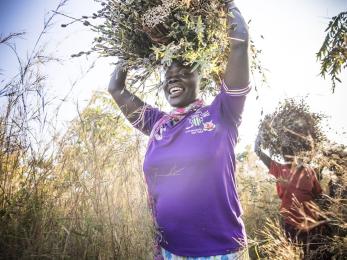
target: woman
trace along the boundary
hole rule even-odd
[[[166,99],[174,109],[170,114],[166,114],[144,103],[125,88],[126,73],[121,66],[117,67],[110,81],[109,91],[128,120],[138,129],[150,137],[144,161],[144,170],[150,198],[153,204],[153,213],[161,235],[158,241],[161,247],[161,251],[163,259],[208,259],[213,256],[213,259],[235,259],[248,258],[245,229],[241,217],[242,211],[236,190],[235,175],[235,159],[234,148],[236,144],[239,126],[246,94],[250,91],[249,84],[248,35],[247,25],[238,9],[231,1],[225,4],[231,14],[228,19],[230,27],[236,26],[236,30],[229,30],[231,49],[220,93],[215,98],[211,105],[205,106],[198,97],[199,89],[198,73],[176,61],[166,70],[164,89]]]

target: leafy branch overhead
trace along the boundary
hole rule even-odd
[[[227,15],[224,0],[208,0],[204,1],[196,0],[106,0],[101,3],[102,8],[90,16],[85,16],[70,23],[80,22],[89,27],[97,33],[90,51],[82,52],[73,56],[78,56],[95,52],[104,57],[117,57],[125,62],[128,68],[134,72],[133,78],[135,82],[144,83],[150,76],[160,72],[160,69],[171,64],[172,60],[178,59],[188,64],[194,65],[194,69],[198,69],[202,77],[202,90],[213,90],[214,82],[219,83],[221,74],[224,70],[230,49],[227,31]],[[64,28],[70,24],[63,24]]]
[[[341,82],[339,75],[343,69],[347,68],[347,12],[342,12],[336,16],[332,18],[326,30],[327,34],[324,42],[321,48],[317,54],[317,58],[321,63],[321,67],[320,74],[325,78],[328,74],[332,81],[332,90],[334,93],[336,86],[337,82]]]

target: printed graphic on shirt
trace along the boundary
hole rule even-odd
[[[204,111],[206,112],[197,112],[190,117],[189,120],[190,126],[186,127],[186,129],[185,133],[189,133],[193,135],[202,133],[212,131],[214,130],[216,126],[213,122],[213,120],[212,120],[205,122],[207,116],[208,118],[210,115],[209,111]]]
[[[159,131],[156,132],[154,136],[157,141],[159,141],[163,139],[163,135],[166,130],[166,128],[167,127],[164,126],[160,127]]]

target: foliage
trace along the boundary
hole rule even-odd
[[[311,151],[320,143],[325,140],[325,136],[320,124],[324,116],[320,114],[311,112],[309,108],[305,103],[304,100],[298,101],[291,99],[286,99],[281,103],[273,113],[266,115],[259,125],[259,133],[262,140],[261,145],[262,143],[263,148],[268,149],[271,155],[278,157],[282,156],[283,150],[284,149],[292,151],[294,155],[298,155],[303,152]]]
[[[0,197],[0,258],[15,259],[29,256],[41,258],[78,258],[82,256],[85,258],[148,259],[152,258],[153,239],[155,230],[148,204],[145,183],[141,173],[141,152],[142,141],[135,135],[131,135],[130,128],[119,116],[120,112],[106,94],[96,94],[90,103],[71,124],[66,134],[52,143],[55,148],[54,154],[28,150],[16,143],[6,146],[6,142],[1,142],[0,165],[1,188]],[[1,137],[5,129],[1,124]]]
[[[282,259],[286,260],[297,259],[302,259],[303,255],[303,251],[307,249],[307,244],[300,245],[295,241],[288,239],[284,232],[279,216],[279,209],[280,201],[275,189],[275,184],[276,180],[268,175],[267,172],[258,160],[255,154],[248,148],[242,154],[237,155],[237,172],[238,192],[244,212],[243,217],[249,241],[249,251],[252,259]],[[301,203],[295,202],[293,206],[305,220],[301,225],[303,229],[316,227],[320,226],[320,231],[310,237],[310,243],[316,243],[305,255],[305,259],[343,259],[347,252],[347,245],[346,241],[347,231],[347,194],[346,167],[345,157],[346,149],[343,145],[339,145],[325,142],[323,146],[315,148],[315,154],[311,156],[311,165],[316,166],[321,175],[320,180],[325,193],[316,201],[305,204],[317,216],[317,220],[306,215]],[[324,184],[326,178],[329,183]]]
[[[229,49],[229,42],[227,32],[226,14],[223,0],[210,0],[206,1],[194,0],[176,0],[172,1],[166,0],[159,1],[147,0],[130,1],[118,0],[108,0],[101,3],[102,9],[90,16],[85,16],[80,19],[87,26],[89,26],[100,35],[95,39],[91,52],[81,52],[75,56],[97,52],[104,56],[114,56],[125,61],[129,69],[136,70],[134,78],[142,83],[154,73],[159,72],[161,66],[169,66],[173,59],[180,60],[188,64],[194,65],[194,69],[199,69],[202,76],[203,88],[210,85],[214,80],[219,82],[220,75],[224,70]],[[102,20],[101,24],[93,26],[91,19]]]
[[[42,30],[32,50],[27,52],[26,58],[21,58],[18,54],[14,40],[25,33],[12,33],[0,39],[0,43],[10,48],[18,63],[18,72],[10,79],[4,78],[0,80],[0,97],[3,105],[0,116],[0,253],[0,258],[9,259],[14,259],[26,257],[42,257],[49,253],[53,256],[57,254],[56,247],[56,239],[60,232],[57,222],[58,211],[54,204],[59,193],[51,191],[58,182],[52,177],[52,159],[48,156],[43,156],[47,151],[46,147],[39,147],[40,138],[45,129],[46,117],[45,111],[46,103],[44,96],[45,76],[41,72],[41,66],[56,60],[52,57],[45,55],[44,47],[40,47],[40,41],[51,25],[55,14],[47,17]],[[62,8],[67,1],[61,0],[55,10]]]
[[[316,249],[311,251],[311,259],[317,259],[320,255],[327,254],[335,257],[335,259],[343,259],[347,254],[347,245],[346,241],[347,233],[347,194],[343,195],[338,193],[336,197],[331,197],[327,195],[322,196],[322,198],[317,202],[319,206],[315,205],[314,204],[313,208],[320,217],[320,222],[324,222],[324,226],[321,234],[316,234],[313,238],[319,245]],[[344,183],[345,192],[346,192],[347,182]]]
[[[275,184],[275,180],[270,176],[262,163],[258,159],[255,153],[251,151],[251,147],[247,146],[244,152],[238,155],[237,162],[237,173],[238,193],[240,197],[247,233],[252,238],[256,236],[258,227],[265,225],[268,218],[273,218],[275,219],[279,217],[278,206],[280,201],[276,193]],[[254,218],[254,214],[258,216],[258,218]]]
[[[321,67],[320,74],[325,78],[328,73],[332,81],[332,91],[334,92],[337,82],[341,82],[339,75],[342,69],[345,69],[347,66],[347,12],[341,12],[336,16],[332,18],[326,30],[327,34],[325,39],[317,55],[318,60],[321,62]]]
[[[325,141],[318,146],[314,154],[310,156],[312,163],[316,165],[320,169],[326,169],[335,175],[342,181],[347,184],[347,148],[345,145],[339,144],[329,141]]]
[[[259,229],[265,226],[269,219],[279,219],[279,210],[280,201],[277,195],[275,187],[275,180],[270,176],[262,163],[258,159],[257,155],[252,151],[250,146],[247,146],[244,152],[237,155],[237,172],[236,172],[238,192],[243,211],[242,217],[244,221],[247,236],[249,240],[249,252],[251,259],[257,259],[261,256],[265,256],[261,250],[259,253],[259,245],[258,240],[262,240],[263,236],[259,234]]]
[[[347,245],[346,241],[347,233],[347,156],[347,147],[344,145],[334,143],[330,141],[326,141],[319,145],[316,149],[315,153],[310,155],[311,163],[316,166],[323,178],[329,179],[326,195],[325,193],[316,203],[320,206],[315,210],[320,217],[320,221],[325,222],[326,227],[325,234],[319,237],[318,238],[321,244],[319,248],[312,253],[312,259],[313,259],[325,252],[329,252],[329,254],[333,255],[338,259],[342,259],[347,253]]]
[[[293,260],[298,260],[303,259],[303,251],[302,246],[295,243],[287,238],[281,225],[278,221],[269,219],[265,225],[258,232],[262,235],[263,239],[259,244],[259,249],[264,255],[263,257],[266,259]]]
[[[63,201],[65,205],[64,220],[63,224],[68,235],[65,242],[67,255],[74,258],[78,257],[82,254],[87,258],[141,259],[151,259],[154,233],[155,232],[151,214],[147,202],[147,197],[145,184],[142,174],[140,147],[142,143],[136,135],[131,136],[131,130],[120,116],[120,112],[115,105],[105,93],[97,93],[88,105],[72,123],[70,128],[60,142],[60,148],[55,171],[59,172],[69,189],[65,191]]]

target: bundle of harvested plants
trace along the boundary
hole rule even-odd
[[[198,69],[202,78],[201,83],[201,89],[207,91],[206,87],[214,88],[214,82],[219,83],[220,75],[224,70],[229,52],[229,42],[227,31],[227,16],[224,0],[106,0],[101,2],[102,8],[91,16],[83,16],[80,20],[84,25],[89,26],[99,34],[94,41],[92,49],[87,53],[96,52],[105,57],[114,56],[125,62],[127,68],[136,72],[133,78],[134,82],[144,83],[152,75],[161,71],[160,69],[171,64],[173,60],[178,60],[186,64],[193,65],[193,69]],[[91,19],[102,21],[97,25],[92,25]],[[80,52],[76,57],[87,52]]]
[[[276,157],[280,157],[283,155],[283,151],[289,151],[294,155],[299,155],[300,153],[307,152],[314,150],[316,146],[326,139],[321,127],[321,123],[324,116],[321,114],[311,112],[309,107],[303,100],[297,101],[293,99],[285,99],[273,113],[266,115],[260,124],[259,131],[262,141],[261,143],[263,148],[269,150],[270,154]]]

